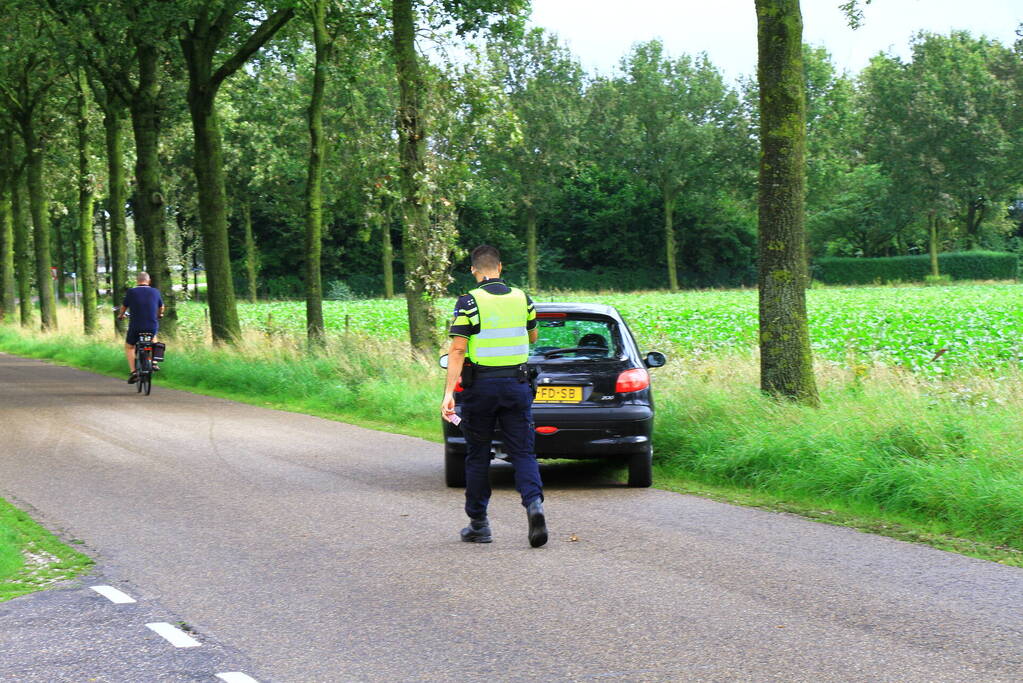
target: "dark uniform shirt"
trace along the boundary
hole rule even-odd
[[[466,294],[459,297],[455,306],[453,320],[449,332],[449,336],[457,336],[467,338],[480,333],[480,320],[478,308],[474,297],[470,294]],[[485,279],[479,286],[485,289],[489,293],[495,295],[502,295],[510,293],[511,289],[501,278]],[[526,295],[527,309],[527,320],[526,327],[527,331],[536,328],[537,324],[534,304],[528,295]]]
[[[160,292],[155,288],[143,285],[127,290],[123,304],[131,313],[129,329],[135,331],[158,332],[158,320],[159,308],[164,305]]]

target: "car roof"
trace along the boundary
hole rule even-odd
[[[600,315],[611,317],[616,319],[620,318],[618,311],[612,306],[594,303],[556,302],[536,302],[535,307],[537,312],[553,312],[576,313]]]

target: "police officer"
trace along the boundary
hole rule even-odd
[[[465,510],[471,522],[461,532],[462,541],[488,544],[493,540],[486,510],[491,496],[489,469],[494,428],[500,426],[508,459],[514,467],[516,488],[527,511],[529,544],[534,548],[544,545],[548,538],[543,507],[542,483],[534,450],[534,427],[531,412],[533,393],[526,366],[529,343],[535,342],[538,333],[534,304],[523,291],[508,286],[500,277],[502,269],[499,252],[494,246],[484,245],[472,250],[471,271],[480,286],[458,299],[450,332],[451,340],[446,388],[441,408],[443,418],[450,420],[454,415],[454,389],[460,378],[463,386],[461,426],[467,442]]]

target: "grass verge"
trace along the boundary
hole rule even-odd
[[[661,477],[654,480],[663,487],[709,495],[734,502],[777,509],[1023,567],[1023,458],[1017,448],[1023,437],[1023,379],[1018,371],[973,372],[969,376],[923,379],[905,371],[881,366],[845,369],[833,364],[818,364],[817,373],[822,402],[820,409],[768,399],[757,390],[756,358],[722,357],[679,362],[662,377],[655,444]]]
[[[27,514],[0,498],[0,602],[45,588],[59,581],[71,578],[81,573],[93,564],[91,559],[66,545],[30,518]]]
[[[314,352],[293,339],[250,334],[235,347],[213,347],[198,341],[169,343],[167,361],[154,381],[154,392],[164,387],[186,390],[262,406],[310,414],[437,441],[441,438],[434,410],[426,409],[440,403],[434,380],[439,380],[441,371],[435,362],[414,357],[406,344],[354,334],[330,336],[326,348]],[[110,336],[90,338],[68,333],[40,334],[0,325],[0,350],[28,357],[51,359],[67,365],[126,379],[127,367],[122,344]]]
[[[817,410],[766,398],[757,389],[757,361],[753,356],[719,354],[677,359],[656,374],[658,412],[655,442],[658,487],[783,511],[1023,567],[1023,460],[1016,448],[1023,438],[1023,375],[1005,368],[956,377],[926,378],[883,366],[817,364],[823,406]],[[406,343],[348,335],[332,336],[325,351],[310,353],[297,341],[255,334],[228,350],[196,342],[172,344],[157,384],[331,418],[439,441],[436,413],[442,371],[430,360],[412,358]],[[17,354],[45,358],[117,376],[125,375],[123,353],[116,342],[102,342],[73,334],[45,335],[0,326],[0,349]]]

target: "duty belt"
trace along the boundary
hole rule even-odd
[[[476,365],[476,379],[499,378],[517,378],[519,374],[519,366],[503,367],[487,368],[487,366]]]

